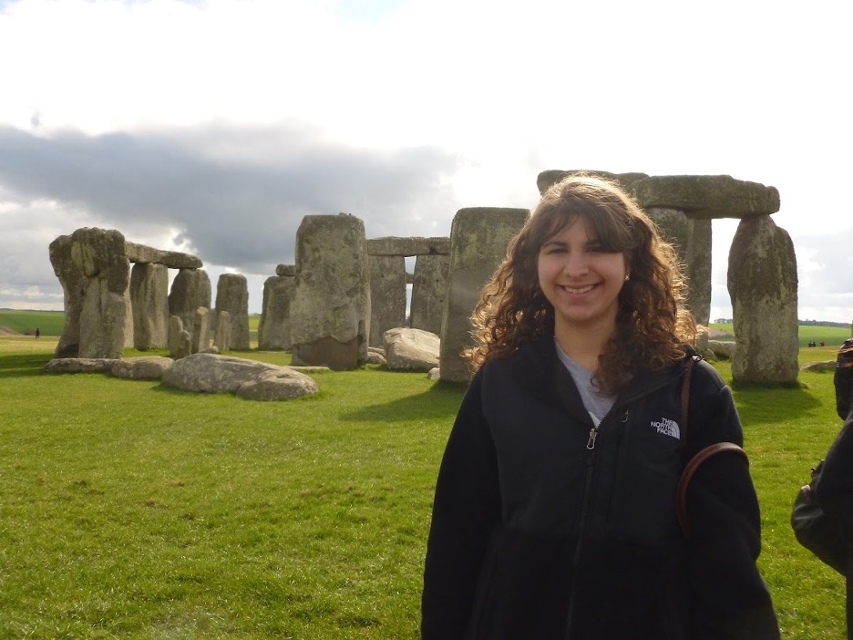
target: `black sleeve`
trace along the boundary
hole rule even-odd
[[[757,569],[756,562],[760,552],[760,515],[757,497],[746,460],[736,453],[724,452],[707,459],[697,470],[687,491],[687,513],[692,527],[688,550],[688,571],[692,594],[693,637],[697,640],[777,640],[780,633],[770,594]],[[742,428],[729,387],[723,385],[696,404],[691,400],[690,422],[697,425],[696,438],[691,440],[687,454],[691,455],[703,447],[718,441],[730,441],[742,446],[743,439]]]
[[[847,637],[853,639],[853,408],[848,405],[848,412],[844,425],[827,453],[816,489],[817,501],[827,514],[836,518],[841,525],[847,544],[846,601]],[[836,378],[836,393],[838,396],[838,387]]]
[[[818,501],[827,513],[838,518],[847,534],[853,538],[853,409],[851,409],[843,427],[827,453],[823,468],[816,488]]]
[[[477,584],[489,537],[500,523],[500,502],[494,445],[481,410],[481,376],[475,376],[462,402],[445,451],[438,477],[425,562],[421,633],[424,640],[452,640],[464,637],[472,614]]]

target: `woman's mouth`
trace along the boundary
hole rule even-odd
[[[593,289],[597,285],[593,284],[582,286],[581,287],[561,286],[567,293],[574,294],[582,294],[587,292]]]

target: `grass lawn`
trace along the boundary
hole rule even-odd
[[[232,396],[199,395],[163,389],[157,383],[121,380],[100,374],[50,375],[41,372],[57,340],[0,336],[0,638],[417,638],[422,563],[436,471],[463,390],[431,383],[423,374],[394,374],[375,369],[314,374],[321,391],[317,397],[277,403],[244,401]],[[762,510],[764,543],[760,566],[773,594],[786,640],[844,637],[844,587],[842,578],[797,545],[788,523],[792,500],[813,465],[825,452],[841,423],[835,414],[831,373],[802,373],[800,389],[748,389],[735,391]],[[834,348],[801,350],[804,359],[833,359]],[[287,353],[237,354],[287,364]],[[731,379],[728,363],[717,364],[724,378]]]

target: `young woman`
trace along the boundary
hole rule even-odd
[[[422,604],[422,636],[429,640],[464,638],[562,640],[773,639],[780,637],[770,595],[755,566],[760,547],[759,506],[745,459],[726,453],[712,457],[696,471],[687,497],[693,534],[687,541],[676,520],[675,488],[686,459],[706,445],[722,440],[742,444],[742,431],[730,391],[712,367],[699,361],[692,374],[687,445],[680,439],[680,382],[693,350],[686,343],[695,329],[689,313],[681,307],[683,284],[672,247],[660,239],[652,222],[618,186],[591,176],[574,176],[551,186],[509,248],[508,255],[485,288],[473,317],[477,345],[467,354],[477,371],[459,410],[439,472],[426,558]]]

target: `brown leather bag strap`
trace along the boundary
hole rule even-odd
[[[685,537],[689,539],[690,535],[690,529],[686,505],[686,497],[691,479],[698,467],[707,459],[721,452],[730,451],[737,453],[742,456],[748,461],[747,453],[738,445],[731,442],[717,442],[702,449],[691,459],[682,472],[676,490],[676,506],[679,525]]]

